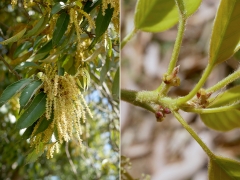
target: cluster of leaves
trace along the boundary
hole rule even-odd
[[[55,155],[54,158],[47,160],[44,158],[39,158],[36,162],[32,163],[26,164],[26,156],[29,151],[29,143],[22,139],[22,135],[19,134],[19,131],[14,128],[14,124],[8,119],[11,114],[17,115],[18,109],[14,106],[16,100],[11,100],[6,106],[7,111],[0,110],[0,115],[1,121],[0,130],[0,166],[1,172],[0,179],[19,179],[20,177],[23,179],[49,179],[53,178],[64,179],[118,179],[119,173],[118,165],[119,161],[118,156],[119,148],[118,150],[119,138],[119,127],[118,114],[112,112],[111,106],[106,103],[106,98],[103,93],[99,92],[98,100],[96,102],[96,89],[90,87],[89,92],[90,90],[91,94],[87,99],[92,102],[89,106],[94,109],[93,115],[95,116],[94,120],[90,121],[86,124],[86,131],[83,133],[84,149],[80,148],[77,140],[76,139],[67,143],[63,143],[58,154]],[[75,166],[77,172],[74,172],[69,162],[69,159],[66,154],[66,148],[67,148],[74,166]],[[115,109],[119,106],[113,106]],[[103,108],[106,111],[102,111]],[[108,134],[105,132],[111,132]]]
[[[23,142],[31,136],[35,124],[43,117],[46,110],[46,95],[43,91],[42,86],[42,82],[37,75],[45,71],[44,64],[50,64],[58,67],[58,75],[61,76],[67,73],[73,76],[80,73],[77,83],[81,91],[89,89],[89,96],[97,91],[97,96],[100,100],[96,101],[96,98],[89,98],[88,102],[91,109],[96,109],[92,112],[95,116],[93,121],[86,125],[86,135],[88,131],[91,133],[83,138],[92,150],[85,155],[90,157],[97,156],[96,165],[93,158],[90,162],[93,170],[79,179],[89,179],[93,175],[97,178],[104,176],[114,175],[117,178],[117,161],[119,126],[118,117],[119,79],[118,60],[118,40],[119,36],[118,29],[118,20],[119,16],[113,17],[115,11],[120,11],[108,3],[106,10],[101,7],[107,2],[103,0],[91,1],[75,1],[67,0],[59,1],[55,0],[47,1],[40,1],[12,1],[12,5],[7,1],[0,1],[0,13],[2,17],[0,22],[1,38],[0,46],[2,55],[0,57],[9,70],[15,74],[20,80],[14,82],[11,78],[7,78],[5,70],[2,77],[7,81],[0,88],[4,88],[11,83],[1,94],[0,101],[0,106],[7,103],[12,98],[18,96],[20,105],[20,114],[14,113],[17,118],[17,128],[14,132],[19,132],[20,129],[27,128],[22,137]],[[30,163],[34,161],[43,153],[44,149],[32,149],[24,163]],[[94,170],[100,167],[102,159],[108,157],[111,168],[108,171],[100,173]],[[43,120],[36,133],[40,133],[47,129],[51,122],[50,120]],[[109,154],[99,152],[94,147],[98,146],[102,147],[107,143],[110,147]],[[83,154],[77,154],[74,163],[78,164],[77,159],[84,156],[84,151]],[[81,167],[78,171],[85,171],[84,162],[81,162]],[[103,139],[102,135],[106,130],[110,133]],[[76,142],[71,151],[76,153],[77,149]],[[102,99],[106,99],[105,106],[101,103]],[[108,121],[101,122],[107,116]],[[93,100],[92,104],[89,100]],[[104,113],[101,109],[105,109]]]
[[[187,111],[199,113],[201,118],[205,125],[213,129],[221,131],[228,131],[240,127],[239,119],[240,115],[239,108],[239,85],[222,92],[216,97],[209,98],[215,91],[222,89],[230,83],[239,78],[239,71],[235,72],[224,79],[217,84],[207,90],[201,89],[210,73],[214,67],[230,58],[232,56],[240,49],[240,30],[238,32],[240,20],[240,1],[221,0],[215,19],[210,40],[209,57],[208,64],[200,80],[193,90],[186,96],[175,99],[167,99],[162,102],[154,96],[165,97],[170,87],[164,81],[159,87],[159,88],[146,95],[153,95],[152,99],[145,96],[142,99],[138,97],[141,93],[122,90],[122,99],[134,104],[140,106],[153,112],[155,111],[152,104],[157,104],[170,107],[176,117],[181,123],[199,143],[207,153],[209,157],[209,179],[213,180],[222,179],[239,179],[240,177],[239,171],[240,167],[240,163],[237,161],[224,158],[208,152],[210,152],[197,136],[183,120],[178,114],[176,110],[181,109]],[[173,54],[167,74],[170,75],[173,73],[176,64],[181,43],[181,40],[187,19],[197,10],[201,3],[201,0],[190,1],[184,0],[159,1],[155,0],[150,2],[146,0],[139,0],[136,7],[134,20],[135,26],[133,33],[137,30],[140,30],[148,32],[161,32],[169,29],[179,22],[179,30]],[[123,41],[125,44],[132,36],[128,36]],[[176,104],[176,107],[171,106],[171,103]],[[134,100],[131,102],[131,98]]]

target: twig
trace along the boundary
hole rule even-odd
[[[4,64],[8,67],[9,71],[13,73],[13,74],[17,76],[17,77],[19,81],[22,77],[9,65],[0,54],[0,60],[2,60]]]
[[[196,133],[187,123],[177,111],[172,111],[175,117],[182,125],[190,134],[198,143],[206,153],[209,157],[211,159],[212,159],[216,156],[214,154],[206,145]]]
[[[4,40],[8,39],[5,37],[3,32],[1,28],[0,29],[0,34]]]
[[[76,168],[71,158],[68,148],[68,142],[66,142],[65,149],[66,154],[72,169],[72,170],[76,177],[77,180],[78,178],[78,176]]]
[[[236,102],[236,103],[229,105],[221,106],[221,107],[205,108],[207,109],[202,108],[186,107],[181,107],[181,109],[187,112],[194,112],[200,114],[216,113],[221,112],[227,111],[235,109],[239,109],[240,105],[239,102]]]
[[[138,29],[134,28],[122,41],[120,47],[121,45],[121,49],[125,46],[128,41],[137,33]]]

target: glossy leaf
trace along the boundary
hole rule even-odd
[[[99,0],[95,2],[89,1],[87,1],[83,8],[83,12],[84,11],[87,13],[89,13],[95,8],[99,5],[101,4],[102,0]],[[80,28],[85,28],[87,27],[87,23],[88,23],[87,19],[84,17],[82,22],[80,26],[82,27]],[[81,6],[77,4],[79,7]],[[79,1],[78,3],[80,3]]]
[[[219,107],[225,105],[231,104],[236,102],[236,100],[239,100],[240,92],[240,85],[233,87],[218,95],[217,96],[216,98],[214,97],[209,100],[211,102],[209,106],[210,107]]]
[[[213,129],[220,131],[227,131],[231,130],[235,128],[239,128],[240,127],[240,123],[239,119],[240,115],[240,111],[238,110],[228,110],[230,111],[220,112],[218,113],[202,114],[200,116],[205,125]]]
[[[20,104],[20,108],[22,109],[27,105],[30,100],[34,95],[39,88],[41,87],[42,83],[42,81],[40,80],[36,80],[38,81],[34,81],[27,85],[23,90],[19,99]]]
[[[43,23],[45,22],[45,19],[49,19],[45,16],[42,16],[38,21],[37,19],[38,22],[34,25],[32,29],[28,31],[24,37],[30,37],[36,34],[41,27],[47,24]]]
[[[221,156],[216,156],[210,160],[209,167],[209,179],[212,180],[239,180],[240,178],[240,162],[231,159],[220,157]]]
[[[119,92],[120,83],[119,85],[120,81],[120,77],[119,68],[118,68],[116,73],[115,74],[114,81],[113,79],[112,91],[112,95],[114,99],[119,99],[119,95],[120,91]]]
[[[170,28],[176,24],[178,24],[177,23],[179,19],[179,13],[176,5],[174,0],[150,0],[152,1],[146,0],[139,0],[136,7],[134,20],[135,26],[138,29],[149,32],[159,32],[164,31]],[[186,17],[190,16],[197,10],[201,3],[201,0],[183,0],[184,4],[185,2]]]
[[[33,45],[33,50],[36,50],[39,46],[40,45],[42,40],[43,40],[45,36],[44,35],[40,35],[36,37]]]
[[[51,119],[47,120],[45,116],[41,119],[41,121],[35,133],[34,132],[34,136],[42,132],[47,129],[49,125],[53,122],[53,117],[52,115]]]
[[[33,52],[31,51],[29,51],[27,52],[21,56],[16,58],[17,59],[15,59],[10,63],[14,66],[15,65],[21,64],[20,63],[24,62],[31,56]]]
[[[240,58],[240,50],[238,50],[234,55],[234,56],[239,62]]]
[[[84,68],[83,71],[83,75],[84,73],[83,78],[83,82],[84,82],[83,86],[84,90],[88,89],[88,88],[90,84],[90,76],[88,70]]]
[[[107,49],[107,53],[108,57],[112,57],[112,42],[110,38],[107,38],[108,44]]]
[[[103,52],[105,52],[105,50],[104,46],[102,46],[97,49],[95,49],[93,54],[88,57],[84,60],[83,61],[85,62],[90,61],[94,61],[98,56],[100,54]]]
[[[65,3],[61,1],[62,2],[57,2],[52,8],[51,13],[52,15],[57,13],[66,7],[66,4]]]
[[[226,60],[232,56],[240,47],[240,30],[239,32],[240,26],[240,1],[238,0],[221,0],[216,17],[214,23],[211,40],[210,42],[209,63],[214,65],[222,62]]]
[[[27,60],[31,62],[31,61],[35,62],[34,61],[42,60],[48,55],[49,51],[46,51],[46,52],[34,54]]]
[[[42,92],[35,97],[29,107],[24,112],[18,120],[17,123],[17,128],[20,129],[26,128],[32,125],[37,119],[43,115],[46,109],[45,110],[46,104],[46,94]]]
[[[205,114],[200,114],[201,118],[205,125],[213,129],[221,131],[227,131],[236,128],[240,127],[240,123],[239,119],[240,115],[240,111],[236,109],[226,111],[222,112]],[[229,105],[230,105],[237,102],[235,101],[238,100],[240,95],[240,86],[236,86],[228,90],[223,93],[218,95],[217,98],[212,98],[211,97],[210,102],[212,101],[208,107],[209,108],[219,107]]]
[[[21,37],[22,39],[22,37],[26,31],[26,28],[25,28],[10,38],[1,42],[0,43],[0,44],[5,45],[10,44],[8,43],[12,43],[18,41]]]
[[[48,22],[49,24],[49,20],[48,16],[45,16],[44,19],[44,21],[39,29],[37,29],[36,33],[35,30],[33,35],[36,36],[43,32],[44,29],[45,31],[45,27],[46,29]]]
[[[84,6],[83,10],[87,13],[90,13],[93,9],[99,5],[101,5],[99,4],[103,1],[101,0],[100,0],[93,2],[89,1],[88,0]]]
[[[38,148],[34,148],[32,151],[32,152],[29,153],[26,158],[26,164],[35,162],[38,158],[39,157],[44,153],[44,147],[45,147],[43,143],[41,141],[38,146]]]
[[[62,68],[62,64],[66,56],[62,56],[64,57],[59,58],[57,62],[58,71],[58,75],[60,76],[63,76],[65,71],[63,67]]]
[[[63,60],[62,66],[64,69],[64,70],[68,72],[68,71],[72,66],[74,62],[73,57],[71,56],[67,56],[64,61]]]
[[[62,2],[66,3],[68,0],[54,0],[54,2]]]
[[[41,47],[37,53],[37,54],[48,53],[53,47],[52,40],[50,40],[50,41],[45,44],[45,45]]]
[[[20,54],[29,49],[32,45],[32,43],[28,41],[25,42],[19,46],[18,46],[13,55],[14,60],[16,58],[20,55]]]
[[[107,29],[112,18],[113,13],[114,9],[115,8],[111,8],[109,4],[108,6],[108,9],[105,10],[105,14],[104,16],[102,10],[101,6],[100,9],[96,19],[96,24],[95,35],[96,35],[95,39],[94,39],[89,47],[89,49],[92,49],[95,44],[96,44],[99,39],[104,33]]]
[[[56,23],[56,25],[55,29],[53,33],[53,37],[52,40],[53,46],[55,46],[59,45],[59,43],[62,38],[64,34],[67,29],[70,18],[69,14],[68,14],[65,12],[63,12],[59,17]]]
[[[79,72],[81,72],[81,74],[82,75],[78,76],[77,82],[78,86],[84,90],[88,89],[88,87],[90,83],[90,76],[88,70],[84,68],[79,69]]]
[[[0,107],[4,104],[16,94],[18,93],[33,80],[31,79],[22,79],[8,86],[3,92],[0,98]]]
[[[114,9],[109,6],[111,5],[108,5],[108,7],[105,11],[105,15],[103,15],[102,9],[101,7],[97,17],[96,22],[96,31],[95,29],[96,38],[97,38],[103,35],[107,29],[111,20],[113,13]]]
[[[24,141],[25,140],[29,138],[30,138],[31,135],[33,131],[35,126],[38,121],[36,121],[36,122],[32,124],[32,125],[27,128],[21,137]]]
[[[22,62],[22,63],[15,67],[14,69],[17,70],[22,70],[28,67],[34,67],[39,69],[43,68],[42,67],[33,62]]]

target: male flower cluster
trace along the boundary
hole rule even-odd
[[[58,143],[62,144],[64,140],[65,142],[69,141],[72,137],[74,129],[80,143],[80,145],[82,141],[81,137],[82,131],[82,123],[85,123],[86,117],[86,111],[92,118],[92,115],[83,96],[80,91],[76,83],[76,77],[70,75],[66,73],[62,76],[57,75],[57,68],[49,64],[44,65],[45,73],[43,73],[38,77],[42,80],[44,92],[47,94],[46,105],[46,111],[45,116],[48,121],[52,120],[51,124],[50,124],[46,130],[34,136],[35,132],[38,128],[41,120],[36,125],[32,134],[31,141],[31,146],[37,146],[42,143],[46,144],[47,149],[49,153],[47,153],[48,158],[52,157],[55,147],[57,150]],[[57,132],[56,138],[57,142],[50,142],[54,131],[55,128]]]

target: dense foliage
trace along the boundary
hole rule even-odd
[[[0,159],[1,179],[36,179],[41,178],[50,179],[54,176],[59,179],[118,179],[119,126],[118,115],[119,111],[118,107],[119,73],[118,69],[119,7],[119,2],[103,0],[93,1],[51,1],[27,1],[0,1],[0,12],[1,16],[0,25],[0,61],[1,74],[0,93],[1,139],[1,152]],[[50,159],[46,161],[43,152]]]

